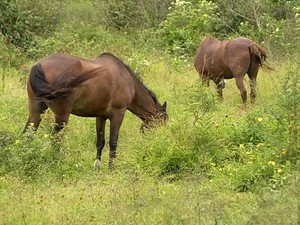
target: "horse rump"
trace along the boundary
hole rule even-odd
[[[48,83],[46,79],[45,73],[41,65],[42,64],[37,64],[32,67],[29,78],[30,84],[33,91],[37,99],[54,100],[64,99],[68,97],[72,92],[73,88],[77,86],[91,78],[95,77],[99,69],[98,68],[87,71],[77,74],[70,76],[65,76],[69,73],[67,71],[57,77],[59,78],[52,84]]]

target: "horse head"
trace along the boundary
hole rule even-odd
[[[140,128],[140,130],[143,134],[146,129],[150,129],[154,127],[158,124],[165,124],[168,119],[168,115],[166,110],[167,106],[167,104],[165,101],[164,104],[162,106],[158,103],[156,104],[155,111],[152,115],[144,119],[142,124]]]

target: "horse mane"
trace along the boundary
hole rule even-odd
[[[97,58],[104,57],[111,57],[113,59],[124,68],[126,69],[133,78],[136,81],[149,93],[153,100],[154,100],[155,104],[158,102],[157,98],[153,91],[146,87],[141,80],[141,78],[138,73],[135,73],[130,67],[117,57],[113,54],[109,52],[105,52],[98,56]]]

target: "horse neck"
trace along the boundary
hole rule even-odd
[[[134,114],[136,115],[143,120],[150,118],[156,114],[156,108],[157,110],[156,104],[153,98],[149,92],[149,91],[144,88],[141,84],[136,83],[134,84],[135,88],[135,93],[131,104],[128,109]]]

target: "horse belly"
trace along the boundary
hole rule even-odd
[[[85,117],[93,117],[104,116],[108,114],[108,108],[110,100],[110,94],[105,92],[101,93],[103,94],[96,93],[92,92],[87,92],[89,93],[82,92],[78,94],[73,104],[71,112],[72,114]]]
[[[107,116],[108,113],[106,108],[97,108],[89,106],[90,107],[82,107],[74,106],[72,109],[71,114],[83,117],[94,117]]]
[[[228,67],[224,62],[224,56],[222,53],[222,51],[215,51],[215,53],[206,63],[206,69],[208,72],[209,76],[211,79],[216,78],[222,78],[229,79],[233,77],[232,73]]]

